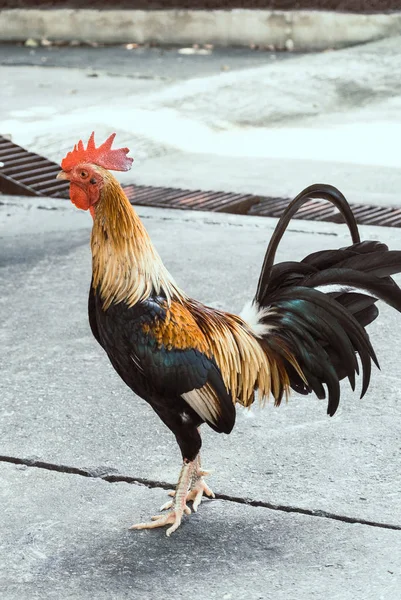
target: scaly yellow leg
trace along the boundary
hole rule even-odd
[[[195,461],[188,462],[184,462],[180,474],[177,486],[175,492],[174,500],[167,504],[173,509],[165,515],[157,515],[152,517],[152,522],[135,524],[130,529],[140,530],[141,529],[151,529],[171,524],[171,526],[166,530],[166,535],[169,536],[180,526],[183,514],[190,514],[191,512],[190,508],[186,505],[186,500],[196,462],[196,458]]]
[[[202,499],[204,493],[209,497],[215,498],[213,491],[208,486],[204,480],[204,477],[211,473],[201,469],[200,453],[198,455],[194,461],[194,466],[190,480],[189,489],[186,496],[186,502],[192,501],[193,503],[192,509],[196,513]],[[171,508],[175,501],[170,501],[162,506],[160,510],[165,510]],[[176,491],[172,491],[168,494],[174,498],[176,495]]]

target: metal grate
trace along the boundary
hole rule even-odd
[[[124,190],[131,203],[137,205],[145,205],[166,208],[170,208],[194,210],[200,210],[241,214],[247,214],[253,205],[261,199],[256,196],[248,194],[239,194],[222,192],[195,190],[186,190],[174,188],[155,187],[145,186],[136,186],[132,185],[124,187]]]
[[[0,136],[0,192],[11,194],[51,196],[53,197],[68,198],[69,183],[65,181],[57,181],[55,178],[60,169],[59,165],[35,153],[30,152],[19,146],[13,143],[5,137]]]
[[[273,217],[280,217],[291,199],[287,198],[267,197],[237,193],[132,185],[126,185],[124,190],[131,203],[137,205],[193,210],[199,210]],[[54,179],[61,167],[57,164],[39,155],[28,151],[0,135],[0,193],[45,196],[68,198],[69,182]],[[359,204],[350,204],[358,223],[394,227],[401,227],[401,208],[376,206]],[[322,200],[311,200],[304,204],[294,218],[301,219],[342,223],[342,217],[332,205]]]
[[[183,189],[131,185],[124,188],[128,198],[132,204],[181,209],[200,210],[271,217],[280,217],[292,199],[288,198],[255,196],[256,195],[194,190],[181,190]],[[380,225],[394,227],[401,227],[401,208],[386,207],[358,204],[350,204],[358,224]],[[310,200],[303,205],[293,218],[297,219],[343,223],[343,218],[334,206],[323,200]]]
[[[401,227],[401,208],[393,207],[387,207],[359,204],[349,204],[352,210],[358,224],[397,227]],[[334,206],[323,200],[310,200],[303,205],[296,214],[294,218],[298,219],[320,221],[325,221],[337,223],[344,223],[343,218]],[[260,216],[276,217],[280,217],[292,199],[289,198],[260,198],[260,202],[252,206],[248,214]]]

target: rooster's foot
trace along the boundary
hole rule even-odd
[[[152,517],[152,522],[144,523],[134,525],[129,529],[151,529],[167,525],[172,524],[166,531],[166,535],[169,536],[180,526],[183,514],[190,514],[191,510],[186,503],[189,488],[195,478],[194,470],[199,463],[196,461],[184,462],[180,473],[179,480],[174,495],[174,499],[162,507],[162,509],[173,508],[167,515],[159,515]]]
[[[192,512],[186,505],[184,509],[175,509],[165,515],[158,515],[151,517],[152,521],[151,522],[135,524],[129,528],[132,530],[151,529],[165,526],[166,525],[171,524],[173,525],[166,530],[166,535],[169,536],[180,526],[183,514],[185,511],[185,514],[190,514]]]
[[[194,512],[196,512],[202,500],[204,494],[209,497],[214,498],[215,496],[214,492],[211,490],[204,480],[202,476],[197,480],[197,482],[190,490],[187,497],[187,501],[192,501],[193,503],[192,508]]]
[[[199,470],[193,474],[189,491],[187,493],[186,498],[186,502],[193,502],[192,510],[196,512],[202,500],[203,494],[214,499],[215,495],[209,487],[204,480],[204,476],[208,475],[210,472]],[[174,501],[169,501],[162,506],[160,510],[166,510],[172,508]],[[167,494],[175,498],[176,493],[175,491],[171,491]]]

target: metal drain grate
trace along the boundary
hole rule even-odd
[[[50,196],[64,198],[68,198],[69,183],[65,181],[57,181],[55,178],[60,169],[59,165],[35,153],[30,152],[19,146],[13,143],[5,137],[0,136],[0,192],[11,194]]]
[[[155,187],[145,186],[136,186],[133,185],[124,187],[124,191],[132,204],[168,208],[211,211],[218,212],[225,212],[239,214],[247,214],[253,205],[261,199],[256,196],[248,194],[239,194],[222,192],[195,190],[186,190],[174,188]]]
[[[153,206],[167,208],[200,210],[271,217],[280,217],[292,199],[288,198],[270,197],[220,192],[144,186],[136,186],[132,185],[124,188],[128,198],[132,204]],[[396,227],[401,227],[401,208],[372,206],[373,205],[350,204],[358,224],[366,224]],[[323,200],[310,200],[303,205],[293,218],[297,219],[343,223],[343,218],[333,205]]]
[[[397,227],[401,227],[401,208],[358,204],[349,204],[352,210],[358,224]],[[303,205],[296,214],[294,218],[305,220],[324,221],[338,223],[344,223],[343,218],[334,206],[325,201],[315,200],[310,200]],[[260,198],[260,202],[252,206],[248,214],[260,216],[276,217],[280,217],[291,200],[290,198]]]
[[[249,194],[144,186],[128,185],[123,187],[131,203],[137,205],[182,209],[211,211],[272,217],[280,217],[291,199],[285,198],[263,197]],[[61,167],[57,164],[39,155],[28,151],[0,135],[0,193],[45,196],[60,198],[69,198],[69,182],[54,179]],[[401,227],[401,208],[386,207],[358,204],[350,204],[358,223],[394,227]],[[295,218],[318,221],[343,222],[342,217],[332,205],[322,200],[310,200],[296,213]]]

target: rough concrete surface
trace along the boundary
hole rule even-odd
[[[400,533],[357,524],[353,525],[305,516],[288,514],[221,501],[205,501],[198,514],[187,517],[174,538],[167,538],[162,531],[144,532],[127,531],[127,527],[136,521],[146,518],[148,511],[165,502],[166,495],[163,490],[122,483],[110,484],[99,480],[10,465],[0,465],[0,494],[7,526],[2,532],[1,549],[4,558],[0,564],[0,582],[3,600],[81,599],[114,600],[142,598],[146,600],[202,597],[206,599],[233,600],[319,600],[326,597],[332,600],[396,600],[399,596],[401,552]]]
[[[325,414],[325,403],[311,398],[292,398],[286,407],[239,411],[235,431],[228,437],[204,430],[204,465],[215,470],[209,484],[227,500],[206,501],[170,540],[162,532],[127,532],[127,527],[156,513],[166,497],[160,481],[176,482],[180,459],[174,438],[141,399],[135,398],[119,379],[91,335],[87,321],[86,304],[90,273],[90,218],[62,200],[3,198],[0,210],[1,265],[0,276],[2,328],[0,333],[1,395],[0,455],[35,465],[43,461],[56,470],[79,468],[93,477],[1,462],[2,530],[0,541],[0,577],[3,600],[148,598],[192,597],[201,593],[205,598],[295,600],[299,598],[341,600],[397,600],[401,588],[400,435],[401,427],[398,358],[400,317],[386,309],[370,332],[384,371],[374,373],[372,388],[363,401],[345,389],[338,414],[331,420]],[[265,247],[275,223],[270,219],[140,208],[141,215],[167,265],[188,292],[211,305],[238,310],[254,290]],[[294,222],[284,240],[279,259],[346,244],[349,237],[342,226]],[[393,248],[399,247],[399,232],[377,228],[362,228],[362,237],[386,240]],[[98,478],[111,475],[145,479],[153,489],[121,482],[109,483]],[[247,506],[248,501],[260,501],[265,507]],[[298,514],[303,508],[316,516]]]
[[[320,50],[367,42],[401,34],[401,12],[393,12],[378,14],[360,14],[310,10],[256,10],[236,9],[231,11],[223,10],[138,10],[52,9],[13,9],[0,11],[0,41],[23,41],[28,38],[47,38],[54,40],[78,41],[114,44],[128,42],[170,44],[214,44],[223,46],[256,44],[266,46],[272,45],[281,50]]]
[[[105,73],[116,76],[147,80],[159,80],[169,83],[193,78],[195,73],[197,77],[205,77],[218,74],[225,70],[242,70],[260,66],[265,66],[272,62],[293,59],[294,53],[233,47],[229,48],[198,49],[191,48],[183,49],[190,53],[182,53],[182,48],[175,46],[138,46],[129,50],[123,45],[93,47],[89,45],[39,46],[33,49],[21,44],[2,43],[0,47],[0,66],[25,66],[79,68],[89,74]]]
[[[172,57],[168,52],[153,67],[149,78],[144,79],[143,63],[149,55],[142,49],[130,51],[132,71],[125,65],[120,71],[117,52],[114,64],[97,56],[94,70],[87,55],[86,68],[12,66],[13,50],[9,49],[8,65],[0,67],[2,94],[0,98],[0,132],[10,134],[15,142],[59,161],[80,137],[88,137],[93,128],[100,139],[113,131],[117,131],[119,143],[129,145],[135,158],[133,170],[123,176],[125,181],[146,184],[247,192],[275,196],[293,196],[311,182],[326,181],[338,186],[351,201],[398,206],[401,183],[401,160],[398,146],[401,124],[401,89],[396,75],[401,69],[400,37],[394,39],[336,52],[295,56],[291,60],[277,61],[266,55],[266,64],[243,69],[244,63],[227,54],[231,70],[218,72],[225,63],[224,54],[203,56],[204,63],[210,59],[217,69],[210,71],[204,66],[198,76],[199,56],[193,55],[193,76],[188,79],[188,62],[182,71]],[[56,64],[57,54],[52,52],[52,64]]]

